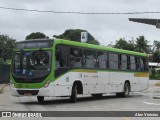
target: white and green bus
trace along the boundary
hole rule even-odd
[[[34,40],[28,40],[17,42],[13,53],[13,57],[11,71],[11,83],[12,95],[17,96],[36,96],[39,102],[43,102],[45,97],[70,97],[70,102],[75,103],[78,95],[91,95],[95,97],[99,97],[104,94],[111,93],[116,93],[117,96],[122,97],[128,97],[130,92],[142,91],[148,88],[149,83],[148,62],[148,58],[146,54],[142,53],[125,50],[90,44],[59,39],[38,39]]]

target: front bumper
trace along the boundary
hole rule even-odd
[[[18,88],[11,87],[11,95],[14,96],[18,97],[23,96],[44,96],[48,97],[51,96],[55,96],[54,90],[55,92],[54,87],[50,87],[52,86],[45,88],[45,87],[38,89],[32,89]]]

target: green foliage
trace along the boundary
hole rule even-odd
[[[59,38],[60,39],[64,39],[74,41],[80,42],[81,40],[81,32],[86,32],[86,30],[76,29],[70,29],[66,30],[63,34],[59,35],[54,35],[53,37]],[[88,39],[87,43],[99,45],[100,44],[89,32],[88,34]]]
[[[12,60],[11,59],[7,59],[6,62],[6,64],[11,64],[12,62]]]
[[[160,74],[158,73],[154,75],[150,75],[149,78],[151,80],[160,80]]]
[[[0,64],[3,64],[4,62],[2,58],[0,58]]]
[[[40,32],[35,32],[37,33],[32,33],[27,36],[26,35],[26,40],[31,39],[35,39],[46,38],[48,37],[44,34]]]
[[[159,63],[160,61],[160,51],[157,51],[153,52],[153,61]]]
[[[134,51],[135,49],[134,40],[132,40],[126,41],[125,38],[120,38],[120,39],[116,41],[115,45],[113,47],[126,50]]]
[[[133,51],[142,52],[148,53],[152,50],[149,49],[151,49],[149,45],[148,46],[149,41],[144,38],[146,37],[142,36],[139,36],[138,39],[137,37],[135,41],[133,38],[130,40],[128,41],[124,39],[126,38],[121,38],[114,43],[116,44],[111,46],[117,48],[121,49]]]
[[[153,51],[159,51],[160,49],[160,41],[154,40],[153,49]]]
[[[136,51],[141,52],[143,52],[148,53],[149,51],[149,46],[148,45],[149,41],[144,38],[146,37],[143,36],[139,36],[136,40]]]
[[[160,86],[160,82],[159,82],[155,84],[156,86]]]
[[[11,38],[7,35],[0,35],[0,56],[3,60],[5,63],[7,59],[11,59],[12,55],[12,53],[16,40]]]

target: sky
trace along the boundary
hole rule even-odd
[[[26,36],[33,32],[41,32],[45,34],[50,37],[61,34],[68,29],[81,29],[86,30],[90,33],[103,45],[108,45],[109,43],[113,43],[117,40],[121,38],[125,38],[127,40],[138,37],[144,35],[146,39],[151,42],[148,44],[152,44],[154,40],[160,40],[160,29],[158,29],[154,26],[129,21],[128,18],[151,18],[158,19],[160,18],[160,14],[156,14],[124,15],[92,15],[70,14],[65,14],[45,13],[31,12],[8,10],[0,9],[0,34],[6,34],[15,39],[17,39],[17,41],[24,40]],[[150,11],[156,12],[160,12],[159,4],[160,6],[160,0],[0,0],[0,7],[7,7],[29,9],[45,10],[58,11],[62,11],[85,12],[97,12],[95,13],[105,12],[109,13],[110,12],[114,13],[115,12],[152,12]]]

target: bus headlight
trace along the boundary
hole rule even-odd
[[[14,84],[12,80],[10,80],[10,86],[13,88],[15,88]]]
[[[50,81],[47,81],[45,85],[44,86],[44,87],[48,87],[50,83]]]

